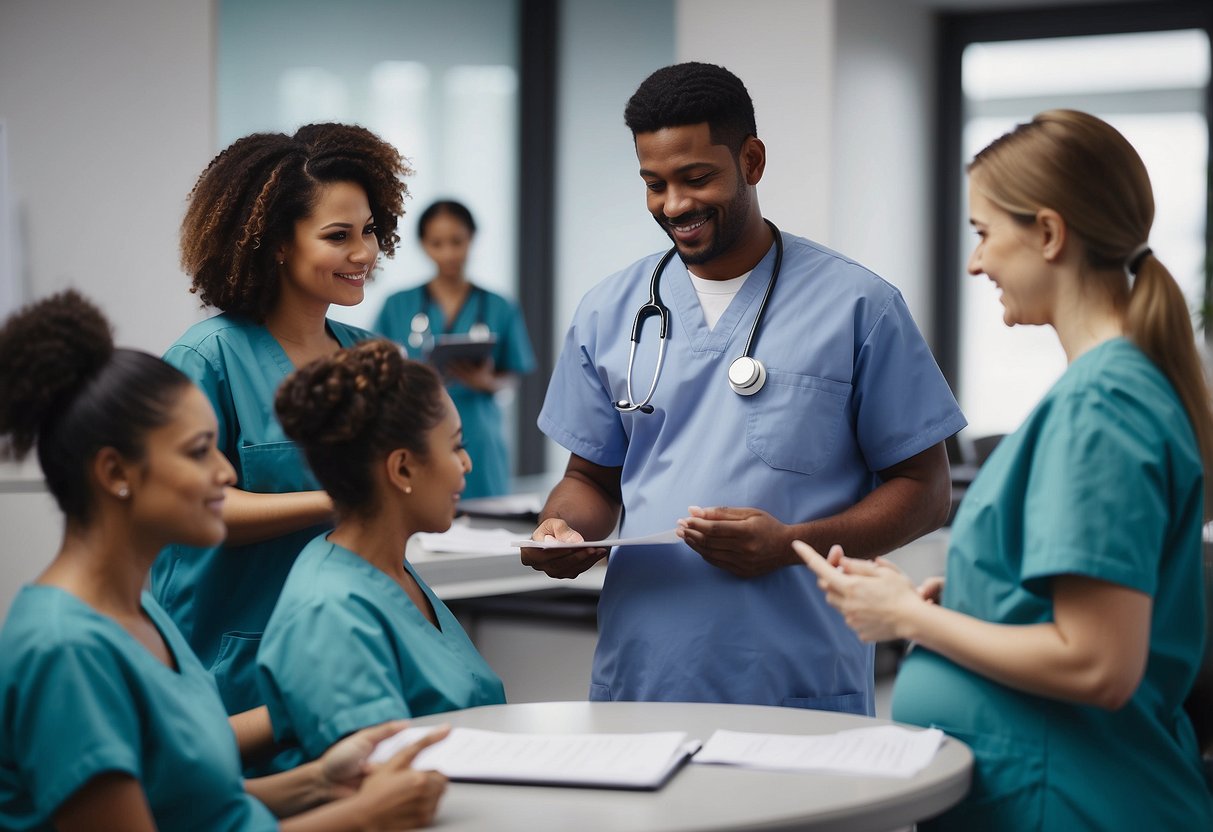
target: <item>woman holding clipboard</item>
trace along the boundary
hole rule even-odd
[[[476,465],[467,478],[466,498],[502,495],[509,491],[509,462],[500,409],[493,395],[515,384],[518,376],[534,370],[535,361],[521,312],[507,299],[470,282],[464,270],[477,225],[467,207],[457,201],[441,200],[427,207],[418,220],[418,237],[425,252],[435,265],[436,275],[426,283],[388,297],[374,327],[376,331],[406,346],[410,357],[429,360],[441,371],[463,423],[465,444]]]

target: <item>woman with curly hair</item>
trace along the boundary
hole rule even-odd
[[[396,230],[405,191],[400,178],[410,172],[397,150],[362,127],[314,123],[293,134],[254,134],[238,140],[212,160],[193,188],[181,229],[182,263],[203,303],[223,313],[191,327],[163,356],[202,388],[219,416],[218,446],[236,470],[236,481],[223,508],[229,535],[222,547],[170,546],[151,571],[153,591],[217,681],[228,713],[236,714],[260,705],[253,671],[258,641],[292,563],[304,544],[332,522],[333,505],[273,416],[273,396],[280,383],[296,367],[369,337],[369,333],[326,318],[330,305],[357,305],[380,253],[392,257],[399,239]]]
[[[275,406],[284,431],[301,446],[316,476],[333,499],[339,520],[334,530],[313,539],[296,560],[267,627],[258,656],[258,676],[278,743],[300,746],[304,759],[314,759],[345,735],[379,722],[505,702],[502,682],[476,650],[455,617],[416,574],[405,558],[406,541],[415,533],[448,530],[472,463],[463,445],[460,414],[433,369],[403,357],[400,347],[386,339],[366,342],[300,368],[279,390]]]
[[[96,308],[78,294],[67,292],[37,303],[11,318],[0,331],[0,430],[20,458],[35,445],[49,490],[66,517],[62,544],[48,568],[16,596],[0,635],[0,828],[100,832],[206,831],[396,829],[429,824],[446,783],[442,775],[408,768],[421,743],[368,773],[366,760],[375,743],[402,727],[399,723],[377,726],[347,739],[317,761],[274,776],[242,781],[239,760],[260,738],[233,730],[211,679],[162,608],[142,589],[152,562],[167,543],[213,546],[224,538],[223,501],[236,475],[216,444],[218,424],[206,397],[179,371],[147,353],[114,348],[107,322]]]

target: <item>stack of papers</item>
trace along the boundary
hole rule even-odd
[[[723,730],[716,730],[695,758],[695,763],[710,763],[760,768],[802,771],[818,771],[871,776],[910,777],[929,765],[945,736],[939,729],[911,730],[892,725],[881,726],[846,730],[826,735],[793,735],[746,733]]]
[[[680,541],[675,529],[665,531],[641,537],[623,538],[613,538],[572,543],[556,541],[512,540],[511,545],[521,548],[556,549],[563,549],[597,547],[610,548],[620,546],[653,545],[676,543]]]
[[[427,552],[440,553],[510,555],[518,555],[517,549],[511,542],[518,534],[501,528],[491,529],[470,528],[464,525],[454,525],[445,533],[417,533],[416,540]]]
[[[415,769],[439,771],[452,780],[650,790],[659,789],[683,762],[700,747],[698,741],[689,741],[684,732],[664,732],[633,734],[516,734],[456,727],[446,739],[423,750],[412,764]],[[400,750],[429,733],[430,728],[417,727],[406,729],[379,743],[369,759],[371,763],[382,763]]]

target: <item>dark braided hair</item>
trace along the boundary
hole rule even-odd
[[[130,460],[142,459],[146,432],[168,423],[170,412],[191,382],[181,372],[146,352],[114,348],[110,327],[102,313],[79,293],[69,290],[31,305],[11,316],[0,331],[0,430],[16,458],[23,458],[34,445],[50,492],[69,521],[88,521],[91,500],[87,468],[98,451],[110,446]]]
[[[374,510],[372,470],[390,452],[403,447],[425,458],[428,450],[427,435],[445,416],[442,381],[429,366],[405,358],[399,345],[386,339],[373,339],[309,363],[292,374],[278,390],[274,406],[285,433],[302,447],[312,471],[342,513],[369,513]]]
[[[193,280],[191,291],[199,294],[204,304],[263,322],[276,303],[280,286],[274,255],[281,245],[292,241],[296,222],[311,213],[321,185],[339,182],[355,182],[365,190],[375,222],[380,251],[391,258],[400,239],[396,231],[407,190],[400,178],[413,172],[395,148],[363,127],[327,123],[302,126],[292,137],[279,133],[256,133],[237,140],[212,160],[193,187],[181,228],[181,265]]]
[[[644,80],[625,106],[624,121],[634,134],[653,132],[664,128],[707,123],[713,143],[727,146],[734,155],[739,154],[745,138],[757,135],[752,99],[741,80],[725,68],[710,63],[686,62],[659,69]]]

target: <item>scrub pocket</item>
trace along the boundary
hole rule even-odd
[[[846,415],[851,392],[851,384],[816,377],[769,369],[765,386],[749,403],[746,421],[746,443],[749,450],[773,468],[812,475],[826,464],[834,452]]]
[[[239,449],[240,471],[241,477],[240,486],[243,490],[258,493],[284,493],[300,491],[317,490],[321,487],[312,475],[304,457],[297,445],[289,440],[255,445],[242,445]]]
[[[612,701],[610,690],[609,686],[595,683],[591,683],[589,690],[589,701],[604,702]]]
[[[867,715],[865,695],[861,692],[854,692],[840,695],[821,697],[786,697],[781,702],[782,707],[788,707]]]
[[[975,760],[970,790],[961,803],[934,819],[919,822],[918,829],[922,832],[929,830],[981,830],[985,832],[1019,832],[1023,830],[1040,829],[1043,819],[1045,788],[1045,752],[1041,747],[1005,735],[975,734],[934,724],[939,729],[967,744],[973,752]]]
[[[223,634],[217,655],[209,671],[215,680],[227,711],[231,714],[245,711],[263,704],[256,681],[256,656],[262,637],[261,633],[230,632]]]

